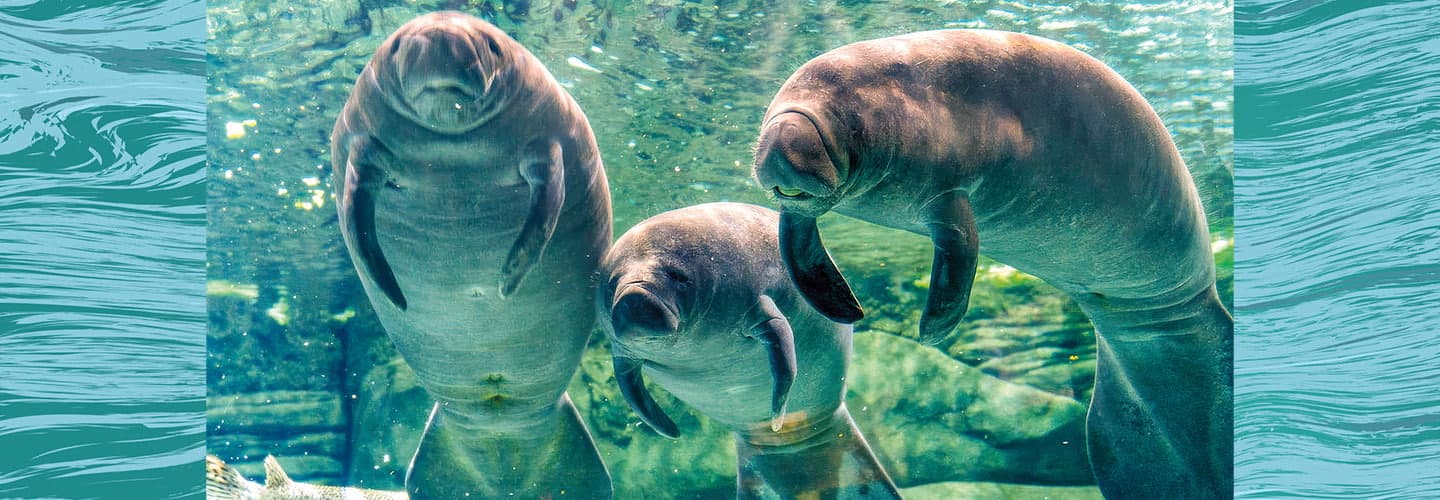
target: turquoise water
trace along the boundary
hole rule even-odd
[[[364,16],[338,2],[282,4],[276,12],[225,2],[210,3],[210,16],[262,14],[253,29],[203,33],[200,2],[36,2],[0,0],[0,377],[0,497],[119,498],[200,497],[200,447],[223,451],[229,442],[203,441],[201,359],[210,359],[209,383],[238,378],[214,367],[296,365],[261,348],[201,354],[201,331],[237,314],[216,309],[217,297],[236,297],[252,323],[297,310],[293,324],[331,322],[359,302],[326,217],[332,205],[304,210],[308,177],[321,179],[328,110],[298,109],[296,102],[336,102],[351,75],[370,47],[350,47],[388,9],[405,16],[400,2],[364,2]],[[1237,493],[1244,498],[1433,498],[1438,489],[1436,363],[1437,232],[1436,75],[1440,70],[1433,2],[1241,2],[1236,6],[1237,204]],[[1188,86],[1163,75],[1144,48],[1212,29],[1161,29],[1165,22],[1229,29],[1228,11],[1185,3],[1081,4],[1067,15],[1083,17],[1070,29],[1063,10],[1005,2],[908,2],[873,6],[821,3],[828,15],[796,19],[771,7],[764,18],[799,34],[770,67],[699,50],[752,31],[706,29],[705,17],[663,9],[643,21],[661,35],[609,65],[588,52],[595,30],[531,35],[564,47],[541,59],[559,75],[566,71],[593,122],[632,127],[628,133],[600,137],[612,175],[673,175],[691,182],[681,191],[617,193],[617,231],[663,208],[724,197],[764,202],[714,152],[744,163],[764,96],[793,67],[831,42],[979,20],[1022,31],[1041,28],[1049,15],[1057,38],[1091,46],[1150,97],[1196,170],[1198,150],[1229,154],[1222,83],[1204,78],[1217,132],[1209,133]],[[343,368],[245,379],[230,389],[290,396],[286,403],[342,387]],[[366,335],[337,321],[337,326],[310,333],[281,328],[256,329],[256,346],[344,346]],[[266,90],[273,100],[205,96],[200,50],[210,51],[208,72]],[[257,118],[252,137],[291,135],[279,154],[270,145],[225,145],[224,122]],[[305,440],[261,433],[240,454],[305,450]],[[722,65],[779,69],[761,80],[687,77]],[[201,260],[204,191],[211,195],[210,256]],[[1122,19],[1155,23],[1149,35],[1125,42]],[[199,316],[207,264],[212,307],[209,324]],[[614,25],[614,16],[567,17],[576,26]],[[554,8],[532,6],[530,27],[539,30]],[[374,363],[359,351],[324,366]],[[703,121],[659,113],[681,108],[706,112]],[[1229,189],[1225,178],[1208,187],[1207,204]],[[314,17],[287,30],[264,30],[308,13]],[[209,135],[211,168],[202,172],[201,142]],[[239,68],[246,59],[269,61],[263,72]],[[1226,209],[1208,208],[1222,235]],[[733,112],[733,120],[711,123],[715,108]],[[285,163],[243,163],[257,152]],[[1188,48],[1178,60],[1216,57]],[[602,75],[564,62],[573,54]],[[591,106],[633,102],[600,115]],[[749,99],[717,99],[728,91],[754,94]],[[1229,61],[1182,65],[1224,69]],[[717,141],[684,140],[696,131]],[[683,169],[692,156],[707,166]],[[336,402],[337,420],[352,410]],[[583,85],[600,80],[605,93]]]
[[[1440,491],[1440,363],[1440,337],[1435,334],[1440,317],[1440,139],[1440,28],[1435,23],[1440,1],[1398,2],[1245,2],[1236,11],[1237,126],[1236,225],[1236,461],[1237,491],[1242,497],[1343,498],[1434,498]]]
[[[274,2],[218,0],[207,3],[209,255],[208,450],[255,479],[264,454],[276,454],[295,477],[309,481],[398,490],[428,403],[392,350],[355,278],[336,226],[327,136],[357,74],[386,34],[421,13],[448,8],[465,10],[494,22],[536,55],[583,107],[596,133],[613,193],[616,236],[646,217],[681,206],[724,200],[774,206],[750,179],[751,150],[765,106],[790,72],[815,55],[850,42],[928,29],[987,28],[1026,32],[1058,39],[1107,62],[1142,91],[1171,130],[1202,193],[1217,249],[1223,296],[1229,297],[1233,152],[1231,6],[1222,1],[1037,3],[1001,1],[763,2],[653,0],[641,2]],[[987,262],[961,342],[921,356],[918,345],[892,350],[879,339],[912,336],[928,283],[930,243],[834,215],[823,220],[827,242],[871,315],[861,324],[850,396],[858,424],[877,444],[897,483],[917,498],[943,497],[967,490],[1093,499],[1095,493],[1077,435],[1094,372],[1094,333],[1073,304],[1048,285]],[[610,467],[620,499],[661,490],[679,495],[734,497],[734,450],[724,433],[671,400],[661,402],[677,416],[686,438],[672,442],[644,429],[618,396],[603,341],[594,340],[570,391]],[[893,359],[867,358],[861,348],[921,360],[924,377],[993,382],[1033,401],[1010,409],[1030,416],[1002,424],[937,424],[925,411],[956,405],[956,390],[922,384],[896,387],[881,376]]]
[[[0,241],[0,423],[0,497],[95,498],[123,493],[136,498],[167,498],[198,495],[204,443],[203,353],[204,349],[203,255],[205,219],[202,8],[200,2],[2,2],[0,9]]]

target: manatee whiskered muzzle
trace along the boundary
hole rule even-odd
[[[621,337],[646,337],[667,335],[677,332],[680,326],[679,314],[675,307],[638,283],[623,285],[618,289],[611,307],[610,318],[616,334]]]
[[[477,46],[477,41],[467,34],[453,32],[448,28],[426,31],[396,38],[389,59],[391,66],[392,98],[401,100],[419,122],[443,128],[469,126],[483,115],[484,101],[490,89],[492,68],[496,65],[493,55]]]
[[[419,90],[407,100],[416,117],[429,123],[442,126],[461,126],[472,122],[480,116],[480,111],[475,94],[457,86],[428,86]]]

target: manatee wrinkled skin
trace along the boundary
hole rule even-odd
[[[864,313],[824,247],[814,219],[829,211],[930,237],[935,247],[929,296],[919,325],[922,342],[945,343],[965,314],[979,253],[1045,280],[1073,297],[1095,325],[1098,338],[1097,380],[1087,422],[1088,448],[1099,486],[1107,498],[1227,498],[1232,496],[1232,318],[1218,299],[1208,228],[1197,190],[1162,121],[1133,87],[1101,62],[1060,43],[1032,36],[988,30],[941,30],[854,43],[816,57],[799,68],[778,91],[763,119],[754,162],[754,178],[781,203],[780,249],[791,277],[810,303],[835,321],[854,322]]]
[[[498,28],[465,14],[446,12],[416,17],[385,40],[362,72],[335,125],[331,145],[342,236],[376,312],[398,350],[436,403],[405,481],[412,498],[475,498],[556,496],[609,498],[612,491],[608,472],[565,390],[578,365],[593,325],[594,273],[612,235],[609,193],[601,159],[585,114],[536,58]]]
[[[808,305],[788,279],[778,253],[778,213],[762,207],[732,203],[711,203],[670,211],[645,220],[622,235],[607,254],[599,274],[604,281],[597,289],[596,308],[611,345],[616,377],[625,398],[647,424],[661,434],[676,438],[680,431],[646,391],[646,378],[734,433],[738,458],[737,491],[738,498],[898,498],[896,487],[880,465],[844,406],[845,380],[851,349],[851,327],[828,320]]]

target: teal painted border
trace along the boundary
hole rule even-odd
[[[1287,331],[1282,325],[1259,325],[1260,316],[1276,309],[1326,306],[1315,313],[1327,317],[1368,316],[1366,307],[1334,307],[1321,296],[1297,291],[1272,297],[1265,283],[1255,277],[1267,273],[1306,272],[1306,267],[1274,259],[1274,244],[1261,249],[1257,242],[1293,241],[1293,246],[1304,247],[1315,231],[1289,231],[1260,220],[1256,213],[1267,208],[1257,198],[1262,184],[1289,182],[1298,190],[1326,188],[1354,180],[1349,177],[1285,178],[1286,167],[1280,159],[1255,156],[1255,148],[1281,141],[1270,132],[1276,124],[1303,117],[1311,105],[1324,100],[1318,93],[1278,101],[1251,77],[1272,72],[1287,61],[1284,56],[1258,56],[1256,46],[1279,30],[1301,32],[1277,49],[1296,59],[1341,58],[1358,47],[1336,43],[1342,36],[1324,23],[1363,8],[1422,5],[1439,12],[1438,2],[1262,2],[1241,0],[1236,6],[1237,62],[1237,164],[1236,199],[1238,360],[1237,383],[1244,395],[1260,397],[1306,389],[1282,383],[1251,384],[1275,366],[1247,364],[1246,346],[1273,340],[1316,335],[1314,331]],[[1242,399],[1236,407],[1242,418],[1237,423],[1237,491],[1246,497],[1350,496],[1360,498],[1368,483],[1386,481],[1384,458],[1373,458],[1377,452],[1347,447],[1342,439],[1325,445],[1336,465],[1328,466],[1281,451],[1261,449],[1264,443],[1283,438],[1308,439],[1299,428],[1290,428],[1286,411],[1268,412],[1262,418],[1247,418],[1262,402]],[[1409,83],[1415,89],[1414,100],[1399,100],[1414,109],[1400,114],[1401,119],[1384,127],[1396,134],[1430,137],[1429,142],[1408,145],[1413,162],[1396,165],[1420,175],[1440,173],[1432,145],[1439,142],[1435,92],[1425,90],[1440,87],[1435,77]],[[1440,295],[1434,254],[1411,252],[1385,264],[1403,280],[1408,275],[1416,281],[1404,291],[1420,293],[1391,306],[1403,309],[1429,295]],[[1422,416],[1414,419],[1397,418],[1368,427],[1370,434],[1410,434],[1435,441],[1438,418],[1427,420]],[[197,459],[192,473],[163,478],[178,497],[191,495],[201,487],[202,467]],[[1436,216],[1439,194],[1422,192],[1399,196],[1422,215]],[[1432,17],[1427,23],[1389,24],[1377,29],[1412,32],[1440,40]],[[1345,332],[1327,332],[1339,338],[1364,338],[1367,326],[1384,332],[1390,324],[1349,323]],[[1429,474],[1397,476],[1419,487],[1440,488],[1435,466]],[[1418,382],[1440,380],[1440,372],[1423,368],[1398,374]],[[1440,322],[1416,310],[1428,322],[1408,326],[1426,332],[1440,331]],[[1353,20],[1348,29],[1357,30],[1386,21],[1384,16]],[[1364,280],[1338,286],[1331,291],[1338,294],[1367,289]],[[125,485],[95,485],[95,495],[119,495]],[[197,3],[176,14],[179,18],[203,17],[203,6]],[[1358,81],[1386,74],[1387,67],[1378,67],[1353,74]],[[1332,364],[1301,367],[1300,373],[1334,370]],[[1431,360],[1440,359],[1440,350],[1433,344],[1422,346]],[[1378,156],[1396,154],[1382,143],[1371,154]],[[1388,493],[1419,498],[1424,490]],[[203,384],[203,376],[177,372],[178,377],[193,377]],[[1359,165],[1358,177],[1377,165]],[[204,39],[199,27],[187,36]],[[1359,463],[1345,464],[1345,457],[1359,457]],[[1431,46],[1416,47],[1417,52],[1439,50]],[[1420,120],[1419,124],[1403,120],[1407,114]],[[1430,66],[1430,75],[1440,74],[1440,67]],[[1376,316],[1375,321],[1394,320],[1392,316]],[[1295,352],[1298,360],[1311,353]],[[1374,241],[1380,248],[1391,241]],[[204,337],[203,328],[193,335]],[[8,453],[32,451],[11,449]]]
[[[1440,1],[1236,1],[1236,183],[1236,493],[1241,498],[1440,498],[1440,352],[1440,205],[1440,21]]]
[[[205,191],[203,173],[204,145],[205,0],[0,0],[7,33],[0,34],[0,71],[0,89],[0,198],[0,246],[31,251],[21,255],[0,253],[0,269],[25,281],[0,283],[0,377],[11,377],[0,396],[0,498],[204,498]],[[84,235],[42,230],[58,227],[96,229]]]

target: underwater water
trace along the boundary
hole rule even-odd
[[[0,498],[92,498],[124,491],[136,499],[202,495],[198,477],[205,444],[203,410],[205,190],[203,88],[203,2],[185,0],[155,1],[107,2],[0,1],[0,213],[0,387]]]
[[[751,151],[766,104],[793,69],[814,56],[850,42],[930,29],[985,28],[1024,32],[1060,40],[1109,64],[1144,94],[1169,128],[1202,194],[1213,237],[1222,295],[1229,304],[1232,263],[1232,5],[1224,1],[1031,3],[1010,1],[776,2],[650,0],[638,2],[358,1],[213,1],[207,3],[208,224],[207,291],[210,332],[207,353],[207,449],[255,480],[262,477],[260,460],[273,453],[297,480],[398,490],[429,406],[372,312],[339,236],[330,172],[329,133],[356,76],[382,39],[408,19],[434,10],[457,9],[490,20],[528,48],[572,94],[591,120],[609,178],[617,236],[649,215],[713,200],[775,206],[750,178]],[[959,341],[933,350],[911,342],[927,288],[931,247],[924,239],[834,215],[820,220],[828,245],[868,312],[857,331],[848,405],[892,476],[910,497],[1097,497],[1083,452],[1083,417],[1094,374],[1094,332],[1076,306],[1048,284],[985,260]],[[597,334],[569,391],[609,465],[619,499],[662,490],[683,497],[733,497],[735,454],[728,434],[673,400],[659,396],[686,436],[676,442],[645,429],[617,393],[604,341]],[[966,413],[1025,417],[961,422],[944,416]],[[911,378],[886,376],[902,358]]]

